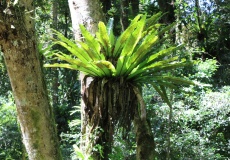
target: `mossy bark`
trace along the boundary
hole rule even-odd
[[[59,145],[57,137],[52,108],[49,103],[48,96],[43,78],[42,67],[39,58],[39,54],[36,47],[36,41],[34,19],[34,1],[30,0],[19,0],[17,5],[5,4],[4,2],[0,3],[0,48],[3,53],[5,62],[10,80],[12,89],[16,104],[18,119],[19,121],[24,144],[30,160],[58,160],[62,159],[59,149]]]

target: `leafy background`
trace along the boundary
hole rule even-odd
[[[201,14],[197,12],[198,9],[193,1],[182,0],[174,2],[174,12],[179,23],[177,24],[176,33],[177,41],[185,43],[185,49],[175,54],[197,61],[195,65],[175,70],[172,74],[184,78],[188,78],[213,85],[209,87],[203,87],[193,86],[180,88],[186,92],[177,91],[172,89],[167,92],[172,102],[173,114],[170,126],[171,146],[171,159],[181,160],[188,159],[228,159],[230,156],[230,133],[230,106],[230,84],[229,77],[230,72],[229,67],[230,25],[229,18],[230,8],[228,0],[220,1],[200,1]],[[54,107],[59,136],[64,159],[74,159],[75,155],[73,147],[74,144],[79,145],[80,135],[80,126],[75,123],[70,123],[80,119],[80,113],[76,112],[72,113],[80,103],[78,72],[59,68],[57,69],[45,69],[47,83],[51,101]],[[21,141],[21,137],[17,121],[14,102],[11,93],[11,89],[2,55],[0,52],[0,140],[0,159],[20,159],[26,156]],[[167,142],[165,138],[169,135],[168,128],[168,122],[169,108],[163,101],[159,95],[147,83],[143,88],[143,93],[147,108],[147,115],[149,118],[155,138],[157,159],[165,159],[167,150]],[[43,3],[37,0],[36,19],[36,27],[41,49],[49,45],[52,33],[50,28],[54,28],[69,38],[72,38],[70,19],[67,1],[58,1],[58,23],[56,29],[53,25],[53,18],[50,12],[52,8],[52,3]],[[115,136],[115,142],[111,159],[134,159],[135,155],[135,136],[131,131],[125,139],[118,130]],[[115,24],[114,31],[115,36],[120,35],[122,27],[119,23],[120,16],[120,5],[118,1],[112,1],[109,9],[105,9],[107,18],[114,17]],[[160,7],[156,1],[141,0],[139,12],[151,15],[161,11]],[[129,19],[133,18],[131,7],[127,8]],[[163,44],[165,47],[170,46],[171,40]],[[44,63],[51,63],[48,61],[43,59]]]

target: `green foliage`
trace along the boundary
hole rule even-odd
[[[172,135],[172,140],[175,146],[175,152],[183,153],[183,156],[189,158],[198,159],[208,157],[211,159],[222,159],[227,158],[228,152],[228,141],[230,137],[228,131],[230,122],[228,118],[230,112],[229,101],[230,103],[229,87],[225,87],[217,92],[208,92],[203,94],[199,102],[199,105],[197,109],[190,108],[188,109],[184,109],[184,104],[179,102],[175,106],[175,124],[180,131]],[[180,154],[180,159],[184,159],[183,158]]]
[[[196,160],[201,159],[205,159],[208,157],[211,159],[227,159],[229,156],[228,149],[229,151],[229,142],[230,136],[229,132],[230,122],[229,118],[230,110],[229,103],[230,105],[230,87],[226,86],[219,90],[215,91],[204,91],[199,94],[195,93],[193,101],[197,101],[192,103],[192,99],[188,102],[184,98],[179,99],[175,97],[177,93],[174,93],[173,116],[171,124],[171,156],[170,154],[171,159],[183,160],[186,159],[192,159]],[[147,87],[143,89],[144,93],[144,97],[147,104],[148,117],[151,122],[153,130],[155,134],[156,151],[156,155],[157,159],[165,159],[167,143],[165,138],[168,134],[168,130],[166,129],[168,126],[168,120],[169,108],[165,105],[158,94],[154,92],[151,88]]]
[[[1,51],[1,47],[0,49],[0,96],[3,97],[8,97],[9,93],[10,95],[11,88],[9,79],[7,74],[6,67],[4,62],[3,53]]]
[[[45,54],[47,57],[52,56],[60,60],[66,61],[67,63],[46,64],[45,67],[61,67],[81,71],[85,73],[86,75],[94,77],[120,78],[125,81],[129,81],[136,85],[141,85],[144,83],[150,83],[160,94],[169,105],[169,101],[166,96],[165,87],[176,88],[176,85],[195,84],[194,82],[181,78],[172,76],[169,72],[174,69],[186,66],[191,64],[191,62],[187,62],[185,59],[181,59],[177,56],[172,56],[174,51],[181,49],[182,45],[178,46],[166,48],[159,50],[156,49],[165,38],[161,39],[159,37],[163,35],[172,28],[174,24],[164,27],[157,22],[161,16],[161,13],[158,13],[147,19],[145,15],[139,15],[134,18],[128,28],[127,28],[116,40],[111,28],[109,34],[104,23],[99,22],[98,26],[99,30],[96,34],[96,38],[92,35],[82,26],[80,28],[85,42],[77,42],[77,44],[63,36],[60,32],[54,31],[58,39],[54,39],[52,46],[57,44],[60,45],[69,51],[71,55],[66,54],[60,51],[54,50]]]
[[[23,153],[23,146],[21,140],[21,136],[18,125],[16,115],[16,108],[13,102],[11,97],[9,95],[9,101],[5,101],[1,96],[0,99],[0,115],[1,119],[0,120],[0,159],[19,159],[26,153]]]
[[[200,80],[206,80],[206,82],[211,82],[211,80],[210,80],[214,74],[217,70],[218,66],[217,65],[217,61],[214,59],[206,59],[204,62],[200,60],[196,62],[198,63],[197,64],[195,70],[196,73],[195,74],[193,77],[196,77]]]
[[[92,158],[86,155],[84,155],[80,148],[76,145],[74,145],[74,150],[77,156],[76,158],[77,158],[81,160],[94,160]]]

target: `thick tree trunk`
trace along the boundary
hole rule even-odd
[[[74,38],[79,41],[83,39],[82,38],[79,26],[81,24],[83,24],[87,29],[89,31],[93,34],[96,33],[97,29],[97,25],[99,21],[104,21],[104,17],[101,6],[100,5],[100,1],[98,0],[90,1],[92,0],[68,0],[72,22],[72,26],[74,35]],[[81,149],[83,152],[85,156],[91,156],[95,158],[93,159],[99,158],[98,154],[93,153],[93,147],[95,147],[95,142],[90,140],[92,136],[91,134],[96,130],[91,131],[88,122],[89,122],[86,109],[88,107],[83,98],[81,101],[81,122],[82,120],[81,129]],[[84,82],[85,77],[86,78],[84,74],[80,73],[81,87],[81,94],[82,96],[86,94],[87,90],[84,89],[88,87]],[[93,81],[92,77],[91,80]]]
[[[31,0],[19,0],[18,4],[15,5],[0,3],[0,48],[3,53],[14,96],[17,108],[17,112],[22,134],[24,144],[30,160],[58,160],[62,159],[60,154],[59,147],[53,115],[53,112],[49,102],[45,84],[43,78],[42,68],[36,46],[36,41],[34,21],[34,2]]]
[[[102,9],[100,5],[100,1],[98,0],[69,0],[69,6],[71,15],[74,38],[77,40],[81,40],[81,34],[79,26],[81,24],[83,24],[87,29],[89,31],[94,34],[97,30],[97,25],[99,21],[104,21],[105,19],[104,15],[103,14]]]

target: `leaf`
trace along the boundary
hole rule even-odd
[[[148,64],[152,64],[154,62],[167,56],[173,52],[177,50],[178,50],[184,46],[185,45],[180,45],[176,47],[172,47],[159,51],[159,52],[152,55],[148,58],[147,63]]]
[[[56,63],[52,64],[45,64],[44,67],[57,67],[70,69],[74,70],[78,70],[83,72],[87,75],[88,75],[95,76],[93,77],[99,76],[99,75],[90,70],[87,69],[87,68],[76,66],[78,65],[63,64]]]
[[[123,50],[122,48],[121,56],[126,56],[124,55],[131,56],[133,52],[133,51],[136,46],[136,45],[139,41],[141,37],[142,32],[145,24],[146,16],[147,15],[143,15],[139,21],[138,20],[137,25],[135,29],[132,33],[129,33],[130,35],[125,44]]]
[[[126,63],[128,58],[128,56],[120,56],[117,63],[116,68],[116,76],[119,76],[117,77],[122,76],[123,76],[122,74],[122,70],[123,71],[128,68],[124,68],[126,67]]]
[[[77,154],[77,158],[79,158],[83,160],[85,160],[85,157],[82,150],[76,145],[73,145],[75,153]]]
[[[71,42],[72,43],[71,45],[69,41],[69,44],[62,41],[57,41],[55,42],[54,43],[54,44],[58,44],[65,48],[66,49],[72,54],[76,56],[78,58],[83,62],[88,63],[86,62],[92,61],[92,60],[85,51],[81,49],[78,47],[77,46],[75,43]]]
[[[104,23],[103,22],[99,22],[98,26],[99,30],[100,31],[96,33],[96,35],[100,43],[103,47],[105,51],[105,55],[106,57],[110,57],[112,53],[111,52],[111,47],[110,38],[108,34],[107,29]]]
[[[147,37],[144,41],[139,47],[135,53],[134,51],[134,54],[130,57],[129,62],[131,65],[127,71],[128,74],[136,67],[141,64],[139,63],[142,62],[143,57],[145,57],[148,52],[149,48],[151,48],[156,41],[157,43],[158,37],[154,35],[151,36],[150,35],[148,39]]]
[[[166,93],[165,87],[162,85],[160,85],[160,88],[156,85],[153,83],[150,84],[153,86],[153,87],[159,94],[164,101],[166,104],[167,102],[167,104],[170,108],[172,106],[170,101],[169,101],[168,97]]]
[[[93,63],[98,67],[98,68],[104,72],[104,76],[110,77],[111,76],[116,72],[115,68],[111,62],[107,61],[97,61]]]
[[[154,24],[158,22],[158,21],[164,14],[161,13],[163,12],[159,12],[155,14],[146,20],[146,25],[144,30],[150,29],[148,28],[152,26],[154,25],[156,25]]]
[[[155,76],[154,79],[157,80],[161,80],[162,81],[163,80],[167,82],[171,82],[178,85],[195,85],[195,83],[193,81],[178,77],[166,76]]]
[[[137,26],[139,24],[137,23],[139,19],[141,16],[142,15],[137,15],[139,16],[136,16],[129,26],[120,36],[117,40],[115,46],[113,55],[115,56],[113,57],[119,57],[122,49],[123,49],[124,45],[125,45],[125,43],[130,36],[130,32],[131,34]]]
[[[90,48],[92,53],[91,56],[92,58],[92,55],[94,55],[93,57],[96,57],[93,59],[101,60],[99,59],[104,58],[100,56],[100,53],[101,47],[99,43],[90,32],[89,33],[83,25],[80,25],[81,32],[84,37],[85,40],[88,47],[89,48]]]
[[[97,55],[94,50],[90,47],[91,46],[83,42],[78,42],[78,43],[81,47],[81,49],[85,52],[82,52],[86,54],[90,57],[91,61],[105,60],[104,59],[106,58],[103,56],[97,56]]]
[[[91,74],[93,73],[94,76],[95,74],[100,77],[104,74],[98,70],[93,63],[88,62],[86,63],[83,62],[78,59],[74,59],[70,56],[62,53],[59,54],[54,54],[61,60],[63,60],[70,63],[70,64],[75,65],[79,67],[79,70],[85,72],[86,70],[84,69],[86,69],[91,72],[88,73]]]

